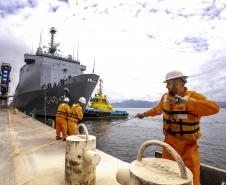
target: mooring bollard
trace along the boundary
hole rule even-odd
[[[55,120],[51,119],[48,119],[48,124],[53,128],[55,128]]]
[[[96,165],[98,165],[101,159],[100,155],[97,154],[95,150],[96,150],[96,137],[91,135],[88,135],[88,131],[85,125],[83,124],[79,124],[77,128],[79,135],[68,136],[66,140],[66,145],[65,166],[65,180],[67,185],[79,185],[83,184],[88,185],[94,185],[96,180]],[[85,135],[80,135],[79,131],[79,127],[83,127],[84,131],[85,131]]]
[[[117,173],[116,176],[117,181],[122,185],[160,185],[164,184],[177,185],[193,185],[192,180],[193,176],[190,170],[186,168],[181,158],[177,152],[169,145],[163,142],[154,140],[150,140],[142,144],[138,152],[137,159],[131,163],[129,168],[120,168]],[[159,145],[166,148],[169,154],[171,154],[176,161],[172,161],[167,159],[155,158],[142,158],[145,149],[151,145]]]
[[[52,120],[52,128],[55,128],[55,122],[56,121]]]
[[[17,114],[18,113],[18,109],[14,107],[11,109],[13,110],[13,114]]]
[[[34,120],[36,117],[35,113],[32,113],[31,115]]]

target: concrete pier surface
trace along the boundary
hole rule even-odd
[[[20,112],[13,114],[12,111],[5,109],[1,109],[0,112],[0,185],[64,185],[65,183],[64,179],[65,167],[65,151],[66,143],[61,140],[55,141],[55,129],[52,128]],[[125,166],[129,166],[129,164],[111,156],[98,150],[97,151],[100,156],[101,154],[101,161],[96,168],[96,185],[119,185],[116,181],[116,173],[119,168]]]

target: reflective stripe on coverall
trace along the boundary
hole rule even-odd
[[[63,102],[64,103],[61,103],[58,107],[57,113],[56,116],[56,138],[60,138],[60,132],[62,132],[63,138],[66,138],[67,134],[67,119],[68,115],[70,112],[70,106],[67,104]]]
[[[200,185],[200,162],[199,157],[198,146],[197,141],[201,135],[201,133],[199,129],[198,137],[194,138],[195,137],[187,137],[187,135],[183,137],[183,135],[170,135],[172,134],[166,132],[164,127],[163,129],[165,137],[164,141],[174,147],[175,149],[182,158],[186,166],[192,171],[193,175],[193,184],[196,185]],[[214,102],[210,100],[206,99],[206,97],[199,93],[193,91],[190,94],[186,87],[186,91],[181,95],[179,95],[183,97],[187,96],[187,100],[186,107],[188,114],[193,115],[195,115],[195,117],[200,119],[203,116],[207,116],[215,114],[220,110],[219,106]],[[152,116],[161,115],[163,111],[164,104],[167,100],[169,102],[170,98],[173,98],[167,93],[165,93],[162,97],[159,104],[155,107],[154,108],[149,110],[144,113],[145,116]],[[171,156],[169,155],[165,149],[163,149],[162,153],[164,158],[173,160]],[[171,111],[175,110],[174,109],[174,105],[171,105]],[[167,117],[166,113],[164,113],[163,117]],[[189,116],[185,118],[188,120]],[[164,126],[165,128],[165,123]]]
[[[83,117],[83,112],[82,107],[78,104],[73,104],[71,108],[71,113],[69,114],[68,121],[68,127],[69,135],[73,135],[77,134],[77,125],[80,121],[81,123],[81,121]]]

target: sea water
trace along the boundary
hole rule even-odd
[[[136,159],[136,156],[139,148],[142,143],[148,140],[159,140],[163,141],[162,122],[162,116],[149,117],[142,119],[136,119],[138,118],[129,119],[134,116],[138,113],[141,113],[149,109],[130,108],[132,109],[117,109],[120,110],[126,110],[130,114],[128,119],[94,120],[84,121],[88,128],[89,132],[97,137],[97,148],[111,155],[124,161],[131,162]],[[222,109],[218,114],[211,116],[201,118],[201,130],[203,135],[199,141],[199,148],[201,163],[210,165],[224,169],[226,169],[226,109]],[[155,151],[160,151],[163,149],[158,146],[151,146],[146,149],[144,155],[146,157],[153,157]]]

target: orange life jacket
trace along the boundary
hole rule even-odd
[[[57,114],[56,112],[56,117],[61,117],[67,119],[70,112],[70,106],[67,104],[63,102],[64,103],[61,103],[58,107]]]
[[[194,141],[200,138],[201,136],[199,121],[200,121],[200,117],[196,115],[194,115],[188,112],[187,105],[186,103],[174,104],[172,105],[170,102],[170,98],[168,94],[165,94],[163,104],[163,130],[165,134],[167,133],[176,137],[176,138],[183,139],[194,140]],[[186,96],[191,97],[196,92],[192,91],[187,91]]]
[[[75,122],[81,122],[83,117],[82,107],[78,104],[73,104],[71,108],[71,113],[69,115],[68,120]]]

